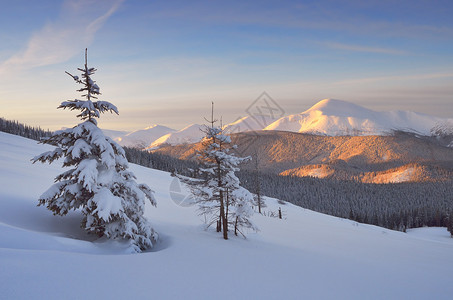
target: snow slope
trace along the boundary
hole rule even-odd
[[[170,133],[175,132],[175,130],[165,126],[159,125],[153,125],[144,129],[131,132],[113,139],[122,146],[145,148],[157,139],[165,135]]]
[[[275,211],[281,206],[286,219],[281,220],[260,215],[254,216],[254,221],[262,230],[258,233],[249,233],[247,239],[232,237],[227,242],[211,230],[204,230],[201,218],[195,213],[194,208],[177,206],[169,197],[169,187],[172,180],[168,173],[131,165],[140,182],[148,183],[156,192],[158,207],[146,206],[146,215],[160,234],[161,240],[153,251],[127,256],[121,243],[110,241],[93,241],[79,228],[80,214],[76,211],[64,217],[55,217],[43,207],[36,207],[38,196],[50,186],[54,176],[62,172],[58,165],[30,164],[30,158],[50,148],[20,137],[0,133],[0,290],[2,299],[213,299],[450,299],[453,292],[451,273],[453,266],[453,240],[444,228],[422,228],[405,234],[321,214],[288,204],[282,206],[273,199],[267,199],[268,210]]]
[[[382,135],[394,130],[403,130],[416,132],[426,135],[430,135],[432,129],[438,124],[445,123],[447,119],[440,118],[418,113],[407,111],[399,111],[377,112],[346,101],[330,99],[324,99],[316,104],[305,112],[284,117],[267,126],[264,130],[275,130],[328,135]]]
[[[154,141],[155,142],[150,143],[148,149],[151,149],[159,146],[163,144],[175,145],[180,144],[192,143],[199,142],[206,134],[202,131],[203,125],[196,124],[192,124],[178,131],[167,134],[162,136]]]

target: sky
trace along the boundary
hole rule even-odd
[[[118,107],[120,115],[103,115],[99,121],[101,128],[131,131],[158,124],[180,129],[192,123],[202,124],[210,115],[211,101],[215,102],[215,113],[225,124],[247,115],[247,109],[265,91],[287,115],[303,112],[324,98],[341,99],[379,111],[396,110],[409,110],[447,118],[453,118],[453,1],[386,1],[216,1],[67,0],[15,1],[0,0],[0,117],[53,130],[78,124],[75,112],[56,109],[62,101],[80,98],[78,87],[65,71],[75,74],[84,62],[84,50],[88,47],[88,65],[99,69],[93,77],[101,88],[100,100],[109,101]]]

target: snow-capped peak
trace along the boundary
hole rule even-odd
[[[286,116],[267,126],[264,130],[275,130],[328,135],[381,135],[386,134],[394,130],[401,130],[417,132],[425,135],[429,135],[431,130],[435,125],[446,121],[444,119],[410,111],[397,111],[377,112],[349,102],[335,99],[324,99],[302,113]]]
[[[143,129],[145,130],[152,129],[157,127],[162,128],[168,128],[168,127],[157,124],[153,124],[149,126]]]
[[[323,99],[314,105],[309,109],[302,113],[307,113],[320,112],[325,115],[332,116],[358,117],[363,116],[371,116],[377,113],[376,112],[353,103],[341,100],[333,99]]]

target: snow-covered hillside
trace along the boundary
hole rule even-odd
[[[267,210],[276,211],[281,205],[286,220],[254,215],[254,221],[262,231],[255,233],[250,232],[247,239],[232,237],[227,242],[211,230],[204,230],[201,218],[197,216],[194,207],[182,207],[175,204],[169,196],[169,187],[173,178],[167,173],[134,165],[130,166],[140,181],[156,190],[157,208],[147,206],[145,214],[160,234],[160,241],[152,252],[132,255],[125,255],[122,244],[111,241],[94,241],[80,229],[80,213],[75,211],[64,217],[56,217],[44,208],[36,206],[39,195],[46,190],[61,171],[58,165],[31,164],[29,159],[49,148],[21,137],[0,133],[0,291],[3,299],[193,299],[450,299],[453,292],[451,273],[453,266],[453,242],[445,228],[422,228],[405,234],[321,214],[288,204],[280,205],[274,199],[267,199]]]
[[[265,130],[275,130],[328,135],[383,135],[395,130],[413,131],[425,135],[430,135],[432,128],[441,123],[448,121],[445,119],[408,111],[397,111],[379,112],[371,110],[349,102],[331,99],[324,99],[316,104],[308,110],[301,113],[283,117],[266,127]]]

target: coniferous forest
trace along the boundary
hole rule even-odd
[[[48,130],[44,130],[39,127],[34,127],[22,124],[17,121],[6,120],[6,119],[0,117],[0,131],[20,136],[39,141],[41,137],[47,137],[51,135],[51,132]]]
[[[323,179],[308,177],[282,176],[254,171],[242,170],[236,173],[242,186],[250,191],[255,192],[257,177],[260,182],[260,190],[262,195],[280,199],[311,210],[364,223],[381,226],[390,229],[404,231],[409,228],[428,226],[449,226],[449,217],[453,212],[453,182],[416,182],[381,184],[369,184],[350,181],[342,181],[331,179]],[[151,153],[133,148],[123,147],[129,162],[156,169],[169,172],[176,172],[182,175],[196,177],[197,162],[177,159],[167,155],[156,153]],[[28,126],[15,121],[10,121],[0,118],[0,131],[31,138],[37,140],[41,137],[50,135],[50,131]]]

